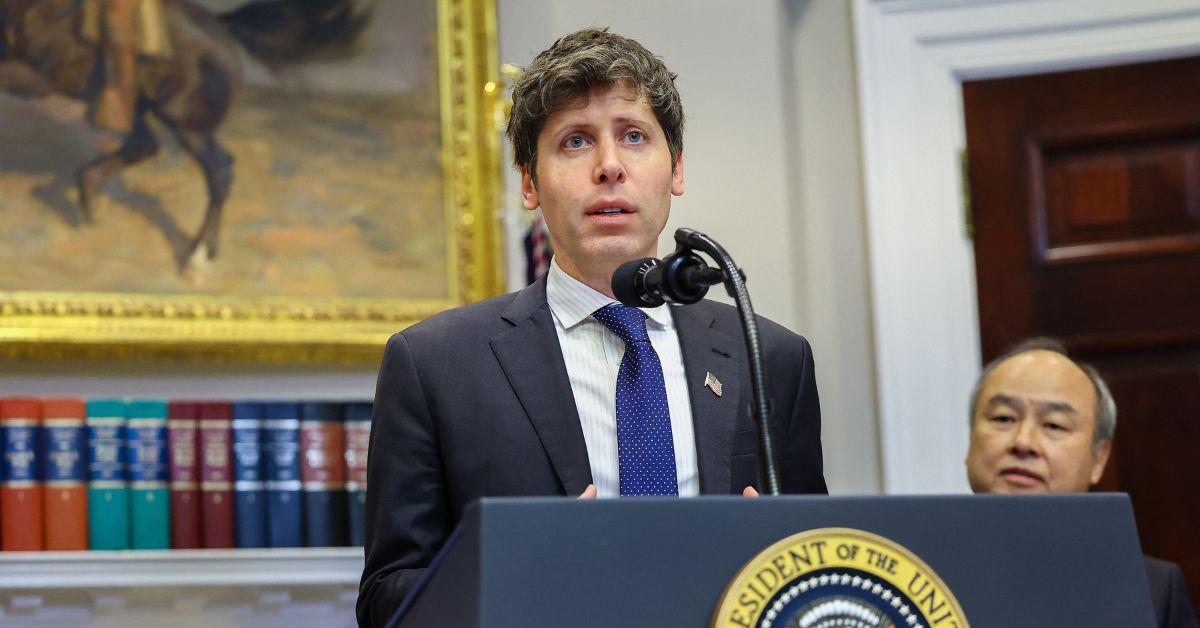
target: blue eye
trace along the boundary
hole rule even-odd
[[[635,143],[639,143],[644,141],[645,137],[643,133],[639,131],[632,131],[625,136],[630,142]]]
[[[583,138],[579,136],[573,136],[568,138],[565,145],[569,148],[575,149],[582,148],[584,144]]]

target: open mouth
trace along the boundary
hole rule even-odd
[[[599,201],[590,206],[586,212],[588,216],[612,217],[635,213],[635,210],[627,202],[617,199]]]

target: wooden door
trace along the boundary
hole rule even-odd
[[[1127,491],[1132,498],[1144,552],[1182,564],[1195,603],[1200,604],[1200,56],[1178,60],[965,83],[964,94],[983,360],[998,356],[1008,345],[1034,334],[1060,338],[1080,358],[1096,365],[1111,385],[1119,410],[1113,458],[1098,489]]]

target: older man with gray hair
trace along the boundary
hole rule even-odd
[[[986,366],[971,395],[971,439],[966,463],[970,485],[975,493],[1012,493],[1023,494],[1085,492],[1100,480],[1110,455],[1117,417],[1116,403],[1099,373],[1092,366],[1074,361],[1060,342],[1036,337],[1021,343]],[[1146,566],[1158,627],[1196,628],[1197,621],[1178,565],[1146,556]]]

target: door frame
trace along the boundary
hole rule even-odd
[[[1200,54],[1200,3],[1192,0],[853,0],[869,263],[884,492],[891,493],[967,492],[964,463],[968,440],[968,397],[981,366],[973,245],[966,232],[960,152],[966,145],[960,83],[965,80],[1005,77],[1158,60]]]

